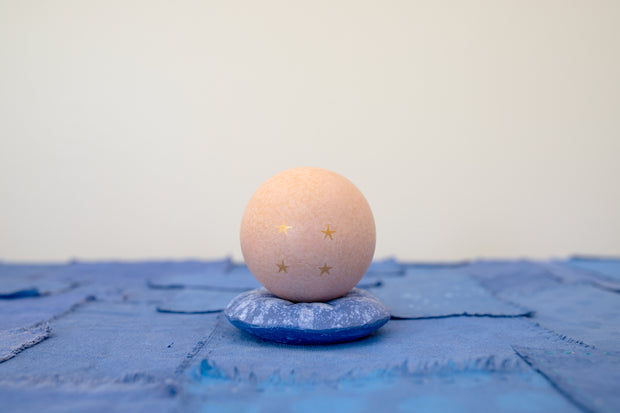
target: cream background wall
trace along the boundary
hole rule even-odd
[[[0,260],[29,260],[177,258],[211,258],[229,255],[241,260],[238,233],[241,214],[250,195],[267,177],[287,168],[308,165],[331,169],[348,177],[363,191],[374,211],[378,232],[376,257],[394,256],[408,260],[447,260],[481,257],[559,257],[574,253],[620,254],[620,2],[616,1],[134,1],[0,1]]]

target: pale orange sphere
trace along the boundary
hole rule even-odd
[[[352,182],[338,174],[324,169],[309,167],[302,167],[284,171],[268,179],[252,196],[242,217],[240,236],[243,255],[248,268],[258,281],[271,292],[279,297],[296,302],[328,301],[342,296],[352,289],[366,273],[374,255],[376,236],[374,218],[368,202]]]

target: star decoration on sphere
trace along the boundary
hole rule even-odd
[[[284,222],[280,225],[276,226],[277,229],[278,227],[278,234],[283,232],[287,235],[288,235],[287,230],[293,227],[291,226],[287,226],[285,220],[282,221]]]
[[[325,273],[329,275],[329,270],[333,268],[334,267],[327,266],[326,262],[325,265],[322,267],[318,267],[321,271],[322,272],[318,275],[322,275],[325,274]]]
[[[330,230],[330,225],[328,224],[326,230],[320,230],[325,234],[324,238],[325,240],[328,236],[332,241],[333,239],[332,235],[337,231],[333,230]]]
[[[279,273],[283,271],[286,273],[288,273],[288,270],[289,266],[285,265],[283,259],[281,263],[282,264],[275,264],[279,267],[278,272]]]

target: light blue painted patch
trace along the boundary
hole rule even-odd
[[[451,399],[449,395],[442,396],[440,395],[421,395],[423,396],[414,397],[407,399],[399,404],[399,410],[403,412],[422,412],[431,413],[435,412],[440,413],[458,413],[466,411],[465,407]]]
[[[342,397],[322,395],[317,395],[293,403],[292,407],[292,411],[296,413],[306,413],[327,412],[331,411],[341,413],[356,413],[362,410],[364,406],[363,400],[349,397],[348,398]]]
[[[205,413],[260,413],[264,411],[259,405],[246,403],[241,403],[233,398],[233,400],[224,400],[212,401],[205,405],[201,406],[199,411]]]
[[[498,411],[521,413],[558,412],[563,411],[567,403],[559,397],[557,393],[545,392],[547,393],[526,391],[521,390],[517,392],[507,392],[495,395],[495,403],[496,409],[490,409]]]

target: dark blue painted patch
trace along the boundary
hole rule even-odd
[[[17,289],[10,292],[4,293],[0,293],[0,299],[16,299],[32,297],[36,297],[42,295],[38,288],[31,287],[31,288],[25,287],[27,288]]]

